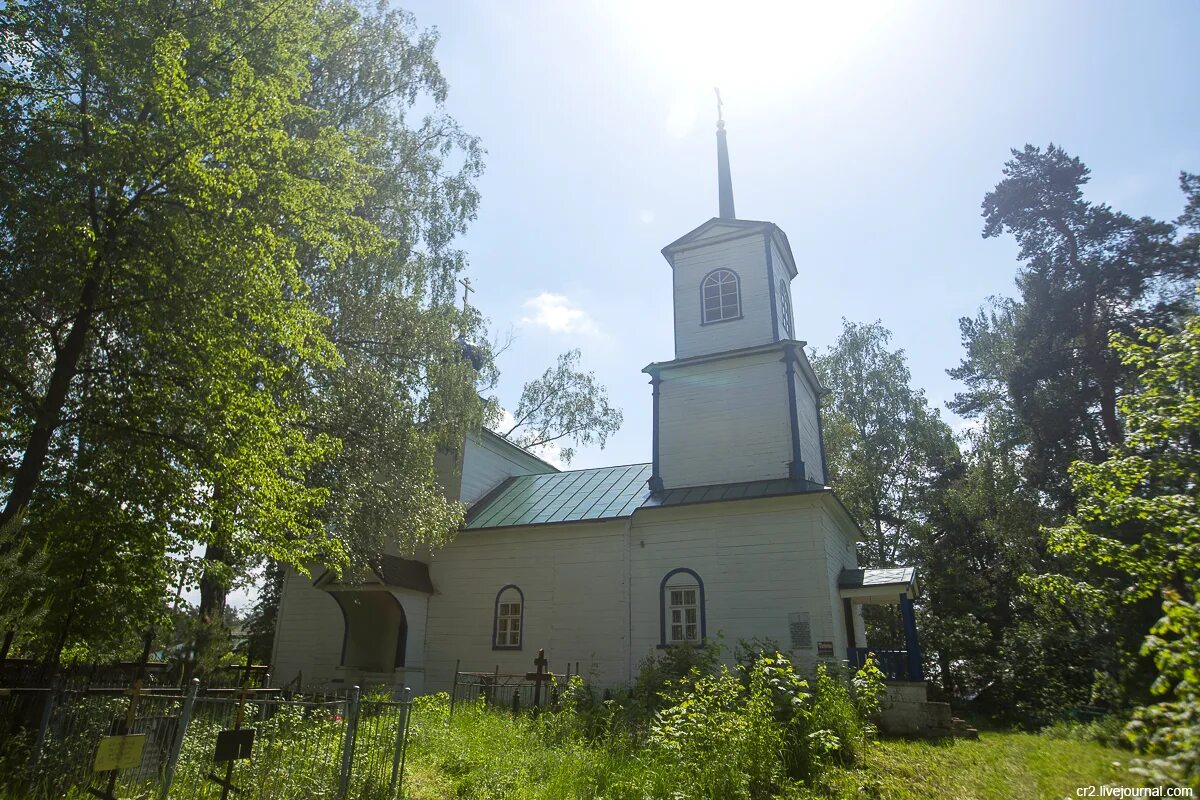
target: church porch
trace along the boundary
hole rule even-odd
[[[423,643],[428,597],[432,589],[424,563],[383,555],[382,563],[365,574],[340,581],[327,576],[316,582],[316,587],[326,593],[337,603],[343,622],[340,658],[329,682],[334,686],[381,687],[398,691],[404,688],[422,691],[424,682],[424,662]]]
[[[853,643],[847,650],[847,658],[851,669],[858,669],[864,664],[868,655],[873,655],[887,681],[923,682],[922,656],[917,633],[913,601],[918,589],[915,570],[909,566],[884,569],[844,569],[839,578],[839,595],[842,600],[846,620],[848,641]],[[861,612],[862,605],[882,605],[898,607],[905,645],[903,649],[871,647],[866,639]]]
[[[886,693],[882,700],[877,722],[881,730],[889,734],[932,738],[953,737],[977,738],[977,732],[961,720],[954,717],[949,703],[928,701],[928,685],[923,676],[921,652],[912,602],[918,591],[915,569],[909,566],[884,569],[844,569],[839,577],[839,590],[847,621],[848,640],[854,643],[847,648],[848,661],[852,669],[861,668],[869,655],[873,655],[885,677]],[[861,610],[862,605],[880,605],[898,607],[905,647],[901,649],[872,647],[866,642]]]

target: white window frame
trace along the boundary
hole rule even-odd
[[[783,325],[784,331],[789,338],[794,338],[794,334],[792,312],[790,300],[790,294],[786,283],[783,279],[779,279],[779,297],[780,311],[783,318]]]
[[[502,588],[497,595],[494,607],[493,650],[521,650],[524,630],[523,618],[524,602],[523,592],[516,585],[509,585]]]
[[[683,644],[699,644],[701,640],[700,611],[699,601],[700,587],[694,584],[687,585],[670,585],[666,587],[667,596],[666,623],[667,643],[672,645]]]
[[[522,603],[518,600],[500,602],[497,614],[497,638],[496,645],[504,647],[519,647],[521,643],[521,609]]]
[[[710,324],[738,319],[742,318],[742,311],[740,299],[740,279],[735,271],[722,268],[708,273],[701,282],[701,312],[702,324]],[[710,300],[716,300],[716,306],[710,305]]]

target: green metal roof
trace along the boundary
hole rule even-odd
[[[646,486],[653,469],[649,463],[633,465],[511,477],[471,507],[464,526],[467,530],[628,517],[640,508],[659,508],[711,502],[761,498],[826,491],[825,487],[805,480],[779,479],[671,489],[652,494]]]
[[[839,588],[850,589],[873,587],[907,586],[914,583],[916,576],[915,567],[896,567],[894,568],[855,569],[842,569],[839,578]]]
[[[772,479],[755,481],[669,489],[649,496],[644,504],[645,508],[675,506],[728,500],[753,499],[825,491],[825,487],[807,480],[791,479]]]
[[[476,529],[629,517],[650,495],[646,485],[651,473],[651,464],[631,465],[511,477],[474,505],[463,528]]]

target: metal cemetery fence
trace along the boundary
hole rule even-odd
[[[568,661],[566,676],[558,676],[546,671],[549,661],[545,658],[544,650],[539,650],[537,657],[534,661],[535,671],[527,673],[500,673],[498,665],[493,672],[461,672],[456,661],[455,675],[451,696],[450,711],[452,715],[456,704],[464,702],[484,702],[489,705],[518,712],[523,709],[532,709],[535,713],[546,705],[556,706],[560,691],[571,681],[571,665]],[[575,663],[575,674],[579,671],[578,662]]]
[[[143,689],[117,690],[0,688],[0,787],[19,797],[54,798],[87,792],[100,798],[257,798],[376,800],[400,797],[412,704],[407,690],[402,698],[362,696],[357,687],[337,696],[289,696],[272,689],[203,690],[194,682],[189,691]]]

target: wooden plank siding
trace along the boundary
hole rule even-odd
[[[468,671],[492,670],[497,664],[502,672],[527,672],[538,649],[545,648],[552,672],[565,672],[567,660],[580,662],[581,668],[610,678],[625,673],[627,609],[623,601],[625,520],[462,531],[453,543],[433,558],[429,567],[437,593],[430,601],[426,646],[426,685],[435,690],[449,690],[456,660]],[[493,650],[494,603],[502,586],[518,586],[524,596],[522,650]]]
[[[801,369],[795,369],[794,381],[796,386],[796,393],[801,454],[805,464],[807,479],[824,485],[827,478],[824,473],[822,459],[822,443],[817,412],[817,398],[813,387]]]
[[[723,639],[729,658],[738,639],[768,638],[790,648],[788,615],[797,611],[810,614],[813,646],[790,653],[807,669],[816,661],[816,642],[835,641],[835,661],[845,657],[845,626],[835,580],[843,564],[853,564],[852,534],[841,530],[827,507],[833,498],[816,494],[637,511],[631,520],[466,531],[431,561],[431,574],[439,592],[430,600],[426,647],[426,691],[449,689],[456,660],[467,670],[526,671],[534,653],[544,647],[554,672],[575,661],[598,686],[616,686],[633,680],[643,659],[658,652],[660,641],[660,584],[669,572],[682,566],[697,572],[704,583],[706,628],[710,643]],[[492,650],[492,627],[496,592],[511,583],[520,587],[525,599],[522,651]]]
[[[468,438],[465,445],[461,473],[461,486],[459,499],[469,506],[511,476],[554,472],[554,468],[544,462],[496,436],[482,432]]]
[[[760,232],[741,237],[685,250],[675,253],[673,268],[673,288],[675,316],[675,359],[738,349],[775,341],[771,324],[771,308],[764,239]],[[742,316],[738,319],[701,325],[701,284],[706,275],[718,268],[730,269],[739,276]]]
[[[660,391],[660,472],[666,488],[726,483],[788,477],[791,447],[785,368],[779,350],[713,362],[662,369]]]
[[[291,681],[302,671],[305,683],[315,682],[324,683],[332,679],[340,662],[344,627],[342,614],[335,600],[327,592],[314,588],[311,578],[289,568],[285,574],[272,657],[272,674],[275,685],[282,685]]]

